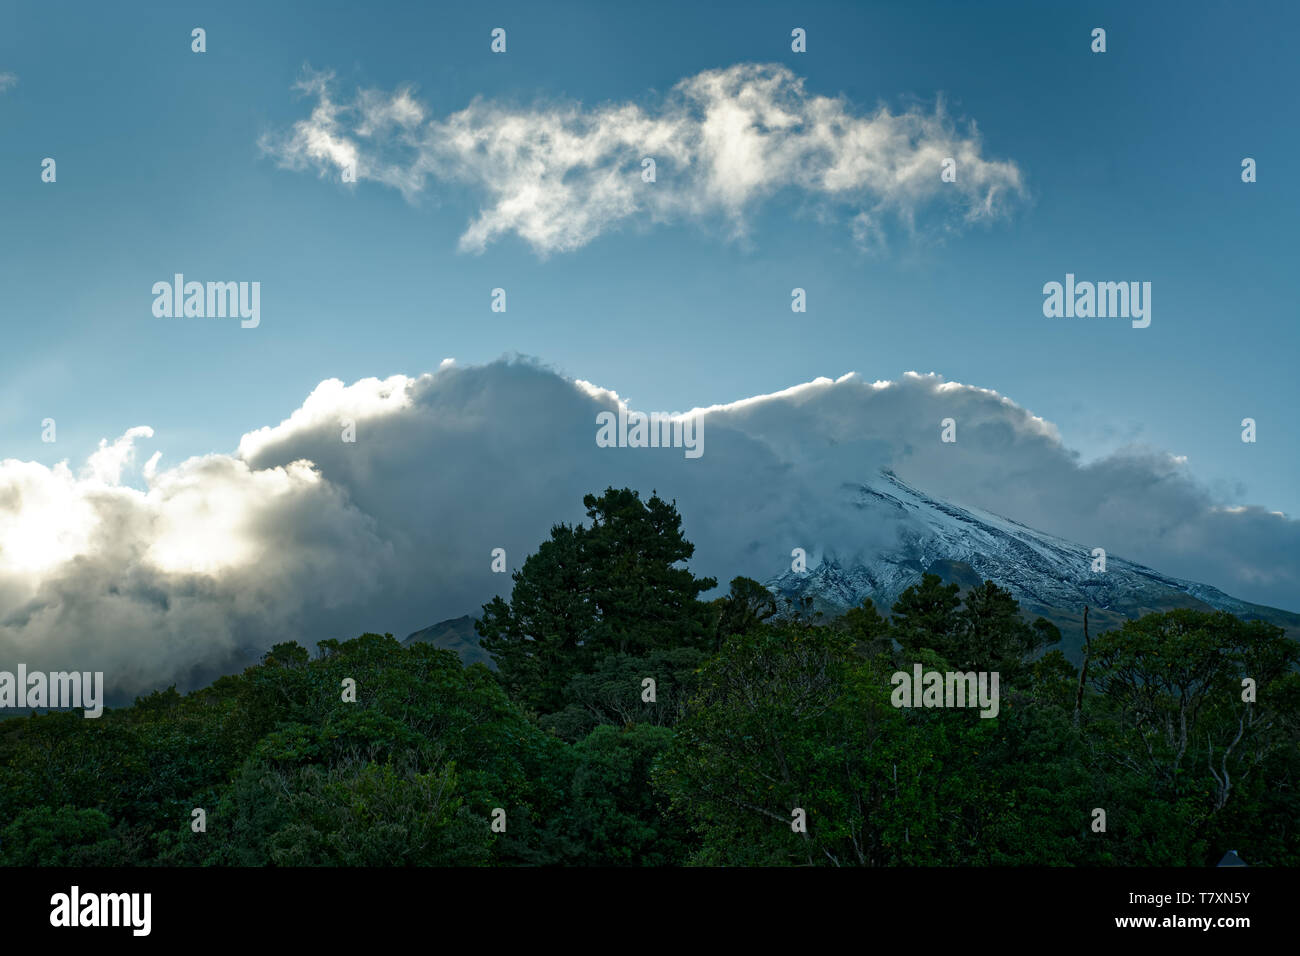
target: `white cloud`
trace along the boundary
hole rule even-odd
[[[111,444],[106,440],[101,440],[97,451],[90,456],[84,470],[84,474],[101,483],[108,485],[120,485],[122,470],[134,460],[134,441],[138,438],[153,438],[153,429],[147,426],[138,426],[130,429],[122,436]]]
[[[241,437],[238,450],[241,457],[248,458],[256,455],[265,447],[273,444],[296,432],[320,429],[334,430],[338,439],[345,420],[359,423],[398,410],[409,404],[409,390],[413,381],[403,375],[394,375],[382,381],[376,378],[363,379],[348,387],[338,378],[323,381],[308,396],[303,405],[277,426],[266,426]],[[440,367],[447,367],[447,359]]]
[[[18,80],[18,76],[11,72],[0,72],[0,92],[1,94],[17,84]]]
[[[929,203],[954,208],[958,224],[996,217],[1023,188],[1021,172],[1013,162],[984,159],[976,127],[960,130],[943,110],[862,113],[844,98],[808,93],[801,78],[780,64],[739,64],[684,78],[654,107],[618,102],[587,108],[575,103],[551,103],[520,109],[480,99],[445,118],[432,117],[408,86],[390,93],[364,88],[345,104],[333,98],[333,74],[308,72],[296,87],[316,100],[310,114],[286,131],[263,136],[260,146],[287,168],[336,175],[353,165],[358,179],[384,183],[415,201],[434,180],[465,185],[485,197],[485,206],[461,236],[461,248],[477,252],[507,233],[518,234],[540,254],[577,249],[619,224],[720,218],[734,237],[745,233],[748,217],[761,203],[784,189],[793,189],[824,204],[849,210],[848,232],[864,249],[880,249],[885,243],[884,223],[890,215],[911,227]],[[940,182],[941,162],[950,157],[957,161],[957,182]],[[647,155],[657,161],[656,183],[643,183],[641,162]]]
[[[884,466],[934,496],[1000,513],[1023,523],[1246,599],[1295,609],[1300,587],[1300,523],[1260,507],[1212,499],[1173,455],[1133,448],[1083,465],[1053,427],[997,392],[910,372],[891,382],[842,374],[704,410],[704,456],[688,461],[679,449],[597,448],[595,415],[621,401],[613,390],[561,377],[531,362],[502,362],[476,368],[445,363],[428,375],[323,382],[280,424],[243,435],[236,454],[211,454],[166,467],[155,453],[141,471],[142,489],[121,483],[133,475],[135,446],[152,435],[142,426],[101,447],[82,470],[11,460],[0,461],[0,658],[46,670],[99,669],[118,693],[205,681],[237,661],[242,648],[389,630],[400,636],[438,620],[475,611],[495,593],[509,593],[508,576],[490,573],[491,549],[503,546],[511,571],[545,539],[553,523],[583,521],[582,495],[624,485],[678,500],[688,538],[698,545],[692,569],[725,582],[738,573],[764,579],[788,566],[790,548],[831,549],[846,560],[892,543],[893,529],[856,511],[852,487]],[[939,442],[941,419],[958,420],[958,443]],[[356,442],[341,441],[341,419],[356,421]]]
[[[255,470],[238,458],[214,454],[159,470],[156,455],[145,470],[146,491],[117,484],[134,440],[152,432],[136,427],[116,442],[104,444],[78,478],[64,462],[52,467],[12,460],[0,461],[0,659],[48,670],[102,670],[115,694],[132,694],[174,682],[185,685],[205,681],[242,662],[244,648],[264,648],[287,635],[328,632],[332,609],[371,597],[379,580],[390,573],[391,548],[375,536],[371,521],[347,503],[345,491],[322,480],[305,461]]]

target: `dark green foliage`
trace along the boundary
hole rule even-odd
[[[1046,645],[1060,641],[1060,631],[1044,618],[1038,618],[1033,625],[1027,624],[1021,616],[1018,604],[1010,593],[989,580],[969,590],[963,598],[963,607],[958,616],[956,634],[948,649],[951,660],[957,670],[996,670],[1013,676],[1023,663],[1034,656]]]
[[[670,809],[665,798],[650,788],[652,765],[673,741],[673,732],[667,727],[640,724],[619,728],[607,724],[598,727],[574,748],[577,764],[571,786],[571,811],[568,817],[569,835],[581,849],[576,862],[598,865],[660,866],[685,862],[695,843],[688,821]]]
[[[705,604],[698,595],[714,584],[683,567],[693,553],[673,504],[612,489],[585,499],[590,526],[558,526],[515,575],[511,600],[488,603],[478,627],[500,673],[420,641],[404,648],[388,634],[319,642],[315,656],[294,642],[278,642],[255,667],[183,696],[170,687],[90,721],[73,712],[0,721],[0,864],[13,865],[481,866],[486,865],[1209,865],[1230,847],[1254,865],[1300,866],[1300,647],[1269,624],[1187,610],[1149,615],[1094,639],[1080,708],[1080,673],[1053,646],[1061,636],[1046,620],[1026,622],[1012,596],[989,580],[965,592],[927,574],[883,616],[871,601],[827,622],[806,603],[780,615],[772,595],[753,579],[733,578],[727,595]],[[893,676],[924,670],[998,672],[1000,712],[988,720],[973,709],[894,706]],[[206,810],[206,833],[190,829],[193,809]],[[806,815],[806,833],[791,830],[796,807]],[[1106,811],[1106,832],[1092,828],[1094,808]],[[497,808],[506,811],[505,832],[490,827]],[[355,681],[356,702],[343,700],[343,681]]]
[[[892,608],[892,622],[896,638],[905,651],[910,653],[921,648],[929,648],[941,651],[954,649],[959,623],[958,609],[961,604],[958,584],[944,584],[938,575],[924,574],[921,583],[909,587],[900,596]]]
[[[657,650],[684,647],[705,648],[713,636],[709,607],[698,600],[698,594],[715,586],[715,579],[697,579],[680,564],[690,558],[695,548],[680,533],[681,518],[674,506],[653,495],[644,503],[635,491],[610,489],[599,498],[588,494],[584,500],[591,527],[556,525],[547,541],[513,575],[514,586],[509,604],[499,597],[485,606],[478,628],[484,646],[498,666],[500,679],[512,697],[544,715],[563,711],[569,702],[564,692],[576,675],[593,673],[606,654],[643,656]]]
[[[718,601],[719,613],[712,649],[716,651],[728,637],[746,633],[777,614],[776,598],[759,582],[743,577],[737,577],[731,580],[729,594]]]
[[[564,710],[538,718],[541,726],[572,742],[582,738],[599,725],[608,724],[621,727],[629,724],[672,725],[684,711],[688,694],[695,683],[698,670],[707,658],[705,652],[691,646],[653,651],[641,657],[617,653],[602,658],[591,673],[578,674],[569,682],[565,692],[566,705]],[[644,699],[646,677],[655,681],[655,699],[652,703]]]
[[[867,598],[860,607],[851,609],[845,613],[838,623],[855,643],[857,651],[864,656],[873,657],[882,654],[892,654],[894,642],[894,631],[889,621],[879,613],[871,599]]]
[[[584,670],[591,655],[586,646],[594,640],[595,614],[588,595],[587,571],[582,554],[580,530],[558,524],[535,554],[528,557],[522,568],[514,572],[513,600],[508,604],[498,596],[485,606],[477,626],[482,645],[497,663],[499,678],[511,697],[540,712],[550,712],[563,707],[563,689],[574,673]]]
[[[1133,826],[1152,843],[1156,833],[1172,829],[1171,819],[1183,827],[1183,856],[1217,859],[1226,840],[1238,839],[1258,861],[1291,866],[1300,860],[1300,834],[1279,810],[1297,805],[1297,750],[1300,743],[1300,646],[1285,637],[1281,629],[1261,621],[1245,622],[1229,614],[1178,610],[1130,621],[1095,642],[1089,681],[1097,692],[1086,699],[1085,716],[1099,760],[1109,772],[1148,796]],[[1255,681],[1254,702],[1247,702],[1243,679]],[[1161,860],[1143,855],[1120,861],[1157,864]]]
[[[0,864],[10,866],[27,866],[40,865],[82,867],[129,865],[135,862],[136,840],[128,833],[114,833],[107,815],[95,809],[76,809],[67,805],[56,810],[45,805],[22,811],[0,831]]]
[[[1028,625],[1007,593],[987,581],[964,596],[930,575],[903,595],[888,622],[868,602],[825,629],[797,619],[732,637],[710,663],[655,779],[705,841],[693,859],[710,864],[881,865],[1207,865],[1227,846],[1248,847],[1256,864],[1294,865],[1300,843],[1295,825],[1300,649],[1269,624],[1189,611],[1148,616],[1094,642],[1093,677],[1080,727],[1072,718],[1079,673],[1056,651],[1042,653],[1060,634],[1044,620]],[[970,710],[894,708],[889,701],[890,672],[916,663],[928,670],[997,670],[1002,678],[1000,714],[986,721]],[[1259,685],[1258,703],[1243,703],[1241,678],[1252,674]],[[790,826],[795,807],[807,813],[807,834]],[[1094,807],[1107,811],[1107,831],[1092,830]]]

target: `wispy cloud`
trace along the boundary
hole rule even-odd
[[[17,84],[19,78],[16,74],[9,72],[0,72],[0,92],[1,94]]]
[[[750,215],[765,201],[787,188],[847,214],[846,231],[864,248],[880,248],[890,219],[910,229],[930,204],[944,210],[947,226],[996,217],[1023,191],[1022,175],[1015,162],[984,159],[974,123],[960,129],[943,109],[860,112],[845,98],[810,94],[801,78],[781,65],[740,64],[683,78],[657,105],[549,103],[518,109],[480,98],[445,118],[432,117],[410,86],[391,92],[363,88],[346,101],[336,98],[333,73],[307,72],[295,87],[315,101],[309,116],[286,130],[264,134],[260,146],[287,168],[337,176],[351,166],[357,179],[385,183],[413,202],[435,183],[468,187],[485,202],[460,239],[462,250],[479,251],[508,232],[519,235],[541,255],[577,249],[618,225],[721,218],[732,236],[745,235]],[[947,157],[956,160],[956,182],[941,182],[941,164]],[[643,158],[655,159],[656,182],[643,181]]]

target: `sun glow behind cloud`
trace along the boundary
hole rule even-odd
[[[487,555],[502,546],[516,567],[558,521],[581,520],[581,495],[613,484],[677,498],[700,574],[766,577],[785,564],[792,544],[844,554],[878,545],[842,492],[883,466],[933,495],[1001,514],[1066,539],[1107,546],[1108,552],[1263,603],[1284,604],[1300,583],[1300,523],[1262,508],[1213,500],[1168,453],[1135,448],[1083,465],[1057,437],[1055,428],[996,392],[916,373],[870,383],[853,372],[691,412],[703,418],[704,457],[689,462],[673,450],[597,448],[596,413],[627,404],[611,389],[567,379],[525,360],[467,368],[446,362],[427,375],[322,382],[283,422],[244,434],[235,454],[209,454],[166,466],[156,450],[137,475],[136,449],[153,431],[139,426],[100,446],[76,474],[66,463],[0,462],[0,654],[116,673],[118,688],[141,691],[202,667],[221,667],[241,647],[416,626],[469,612],[510,585],[490,573]],[[961,424],[956,446],[939,442],[939,422],[950,415]],[[347,419],[356,422],[357,442],[340,440]]]

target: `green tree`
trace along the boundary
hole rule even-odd
[[[728,595],[717,600],[719,615],[712,649],[716,651],[728,637],[745,633],[776,615],[777,607],[774,595],[759,582],[739,575],[731,581]]]
[[[695,578],[687,568],[677,566],[691,557],[695,547],[681,535],[681,518],[674,505],[653,496],[643,503],[636,491],[608,489],[602,496],[584,496],[590,527],[556,525],[550,537],[514,574],[510,603],[498,597],[486,605],[476,627],[499,669],[500,678],[512,697],[545,714],[565,709],[565,689],[576,674],[592,673],[601,658],[611,653],[641,657],[652,651],[677,647],[704,648],[712,635],[710,611],[697,597],[717,584],[712,578]]]
[[[576,674],[565,688],[565,709],[540,717],[539,724],[567,741],[578,742],[599,725],[625,726],[635,724],[672,726],[684,712],[687,697],[697,681],[697,673],[707,657],[705,652],[693,647],[678,647],[652,651],[642,656],[614,653],[600,658],[591,672]],[[653,680],[654,700],[648,700],[647,678]]]
[[[1089,683],[1097,692],[1085,701],[1085,725],[1103,771],[1120,772],[1125,785],[1132,788],[1127,862],[1143,864],[1199,864],[1227,847],[1217,844],[1216,834],[1241,831],[1241,810],[1256,814],[1262,804],[1295,806],[1295,752],[1300,743],[1296,704],[1300,698],[1300,645],[1286,637],[1282,629],[1260,621],[1245,622],[1227,613],[1181,609],[1131,620],[1094,641]],[[1270,851],[1294,860],[1294,834],[1290,851],[1273,843]],[[1247,679],[1254,682],[1253,700],[1243,683]],[[1153,857],[1147,847],[1158,847],[1162,855]]]
[[[634,723],[625,727],[599,726],[575,747],[576,766],[571,791],[567,825],[581,850],[575,862],[597,865],[661,866],[684,863],[697,842],[685,819],[669,807],[666,800],[651,789],[650,776],[655,762],[669,748],[674,735],[668,728]]]
[[[129,866],[138,862],[135,854],[140,843],[129,834],[114,831],[108,816],[99,810],[64,806],[57,809],[46,806],[39,806],[23,810],[0,830],[0,866],[65,866],[78,867]]]
[[[947,658],[956,649],[954,645],[960,622],[958,611],[961,603],[958,584],[944,584],[938,575],[926,573],[919,584],[914,584],[903,591],[891,609],[891,621],[895,637],[905,653],[915,656],[916,652],[924,648],[934,649]]]
[[[855,643],[859,653],[869,657],[880,655],[892,655],[894,630],[889,620],[880,614],[871,598],[866,598],[860,607],[849,609],[840,620],[840,624]]]
[[[704,843],[692,861],[707,864],[754,865],[922,865],[961,861],[980,831],[976,818],[991,786],[969,772],[972,761],[994,729],[971,713],[918,716],[891,706],[889,672],[878,659],[863,659],[844,630],[787,620],[730,639],[701,675],[701,685],[653,779],[678,810],[693,822]],[[791,829],[796,808],[806,813],[806,832]]]
[[[1011,594],[988,579],[981,584],[970,589],[963,598],[963,607],[958,614],[955,628],[945,648],[939,648],[961,671],[972,670],[998,671],[1013,676],[1027,660],[1048,645],[1060,641],[1060,631],[1042,616],[1031,625],[1022,617],[1018,603]]]

